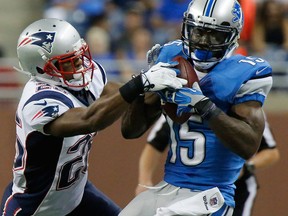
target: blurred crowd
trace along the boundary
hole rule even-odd
[[[103,64],[107,71],[110,78],[116,78],[124,81],[131,78],[131,75],[146,67],[145,59],[147,51],[156,43],[162,44],[174,39],[180,37],[182,16],[188,5],[191,0],[133,0],[124,1],[120,0],[52,0],[47,3],[44,13],[44,17],[53,17],[65,19],[77,28],[90,46],[90,50],[95,60]],[[117,66],[114,64],[109,64],[109,60],[119,60]]]
[[[45,9],[43,17],[54,17],[64,19],[74,25],[90,46],[91,52],[95,60],[103,64],[108,73],[108,78],[123,81],[130,79],[131,75],[138,72],[146,66],[145,60],[147,51],[156,43],[163,44],[169,41],[177,38],[181,39],[181,27],[183,14],[191,0],[80,0],[51,0],[46,2]],[[245,19],[244,29],[241,36],[240,46],[237,52],[246,55],[256,55],[272,61],[288,61],[288,4],[287,0],[239,0],[244,9]],[[111,60],[119,60],[117,64],[111,64]]]

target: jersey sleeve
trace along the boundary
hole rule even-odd
[[[268,62],[260,58],[254,57],[246,57],[239,55],[235,55],[218,64],[204,77],[200,81],[200,86],[204,94],[208,97],[220,108],[225,112],[229,110],[231,106],[249,101],[258,101],[262,106],[272,86],[272,69]]]
[[[173,59],[178,56],[184,56],[184,54],[182,51],[182,43],[184,43],[180,40],[176,40],[167,43],[163,45],[157,59],[156,63],[161,62],[170,63],[174,61]]]
[[[244,82],[243,83],[237,93],[235,99],[235,103],[241,103],[247,101],[253,100],[258,101],[263,105],[266,98],[271,88],[273,83],[272,76],[272,69],[270,65],[269,65],[267,61],[262,60],[261,62],[257,62],[257,68],[256,65],[254,67],[250,67],[249,70],[252,71],[250,79]],[[253,61],[256,62],[256,60]]]
[[[64,94],[60,92],[50,90],[48,91],[42,91],[37,93],[27,100],[22,109],[23,118],[26,122],[31,128],[44,134],[43,127],[48,123],[60,116],[65,112],[70,109],[74,107],[73,102]]]

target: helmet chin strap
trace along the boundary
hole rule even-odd
[[[89,88],[89,84],[91,81],[90,75],[86,73],[85,75],[84,75],[86,83],[89,83],[85,86],[80,86],[84,84],[83,83],[82,75],[78,74],[73,74],[73,78],[75,78],[65,82],[71,83],[74,86],[69,86],[66,84],[64,82],[62,78],[59,78],[59,81],[53,80],[53,77],[47,78],[33,75],[29,72],[28,72],[16,67],[13,67],[16,71],[24,74],[36,79],[40,81],[42,81],[51,85],[62,86],[70,89],[76,91],[81,91],[84,87],[87,91]],[[76,77],[76,78],[74,77],[75,75]],[[76,86],[78,85],[79,87]],[[79,77],[80,75],[80,79]]]
[[[33,75],[29,72],[23,70],[14,66],[15,67],[13,67],[16,71],[29,76],[30,77]]]
[[[29,72],[28,72],[16,67],[13,67],[16,71],[24,74],[29,76],[29,77],[37,79],[37,80],[45,82],[52,85],[61,85],[63,84],[59,81],[53,80],[53,77],[49,78],[42,77],[34,75]]]

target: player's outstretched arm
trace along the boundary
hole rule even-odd
[[[115,84],[114,85],[110,84],[104,87],[104,94],[87,108],[76,108],[70,109],[53,121],[44,126],[44,132],[51,135],[63,137],[89,133],[101,130],[110,125],[119,118],[128,107],[129,103],[133,102],[139,95],[149,91],[157,91],[161,89],[169,87],[172,88],[180,88],[186,81],[176,77],[176,72],[166,64],[161,63],[153,66],[148,71],[137,76],[119,88],[119,85]]]
[[[118,89],[119,89],[120,85],[115,83],[108,83],[105,87],[103,92],[100,98],[98,99],[87,108],[83,107],[75,108],[70,109],[57,118],[53,121],[44,126],[44,132],[54,136],[65,137],[90,133],[101,130],[105,128],[110,125],[120,117],[122,113],[128,106],[128,102],[125,101],[121,96]]]

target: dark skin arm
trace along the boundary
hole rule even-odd
[[[74,108],[70,109],[56,119],[44,126],[45,133],[55,136],[63,137],[67,137],[77,135],[90,133],[104,129],[120,118],[125,109],[127,109],[129,104],[123,99],[118,90],[120,86],[119,84],[110,82],[106,85],[100,98],[93,103],[88,107]]]
[[[124,138],[129,139],[137,138],[144,134],[150,127],[160,116],[162,111],[161,110],[160,98],[159,97],[156,93],[146,93],[145,95],[145,99],[140,97],[132,103],[131,104],[128,108],[124,114],[122,118],[122,122],[121,131]]]
[[[232,115],[228,115],[223,112],[209,119],[208,123],[210,127],[226,147],[243,158],[248,159],[252,157],[257,151],[259,147],[265,124],[263,112],[260,103],[255,101],[251,101],[233,106],[231,110]],[[126,134],[125,138],[135,138],[142,135],[151,125],[147,119],[147,115],[143,115],[142,113],[149,113],[149,112],[157,114],[156,109],[148,111],[152,106],[145,105],[145,110],[140,104],[130,106],[128,110],[123,117],[122,126],[122,134],[125,134],[126,130],[130,132]]]
[[[213,117],[209,120],[209,125],[216,135],[222,142],[229,149],[243,158],[248,159],[252,157],[257,151],[260,145],[265,123],[263,111],[259,102],[254,101],[251,101],[233,106],[231,110],[233,114],[229,116],[222,112],[217,116]]]

